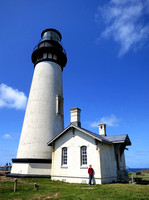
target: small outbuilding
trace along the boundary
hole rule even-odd
[[[71,124],[55,137],[47,143],[50,146],[52,146],[52,160],[51,179],[64,181],[72,183],[88,183],[88,166],[91,164],[94,170],[93,180],[93,184],[101,184],[115,182],[126,182],[128,179],[128,175],[126,170],[124,150],[126,149],[126,146],[131,145],[128,135],[122,135],[106,136],[106,124],[99,124],[99,135],[81,127],[80,116],[80,108],[74,108],[70,110],[71,112]]]

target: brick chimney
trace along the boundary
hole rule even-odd
[[[106,124],[100,124],[98,125],[99,129],[99,135],[104,136],[106,136]]]
[[[81,109],[80,109],[76,107],[77,108],[74,108],[70,109],[71,117],[71,124],[73,124],[77,126],[81,127],[80,116]]]

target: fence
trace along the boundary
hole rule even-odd
[[[0,166],[0,173],[9,173],[11,170],[12,166],[11,165],[7,165],[5,166]]]
[[[136,174],[132,174],[131,177],[131,183],[144,184],[149,184],[149,174],[142,174],[141,172],[139,173],[137,172]]]

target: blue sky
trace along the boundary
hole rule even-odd
[[[82,127],[86,128],[98,134],[98,123],[107,123],[107,135],[124,134],[128,134],[133,144],[126,153],[126,165],[131,168],[134,167],[149,168],[149,125],[148,121],[149,117],[149,58],[148,54],[149,48],[149,0],[113,0],[109,1],[97,0],[91,1],[87,0],[77,0],[73,1],[69,0],[31,0],[14,0],[12,1],[1,1],[0,14],[0,25],[1,29],[0,34],[0,59],[1,63],[0,68],[0,165],[11,162],[11,158],[15,158],[16,156],[21,131],[24,117],[26,104],[33,75],[34,67],[31,61],[31,55],[34,47],[39,41],[41,32],[47,28],[55,28],[61,32],[63,45],[67,53],[68,62],[63,72],[64,110],[65,127],[69,125],[70,121],[70,109],[78,106],[81,110],[81,119]]]

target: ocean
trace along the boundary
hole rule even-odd
[[[149,168],[127,168],[125,169],[129,172],[135,172],[149,169]]]

